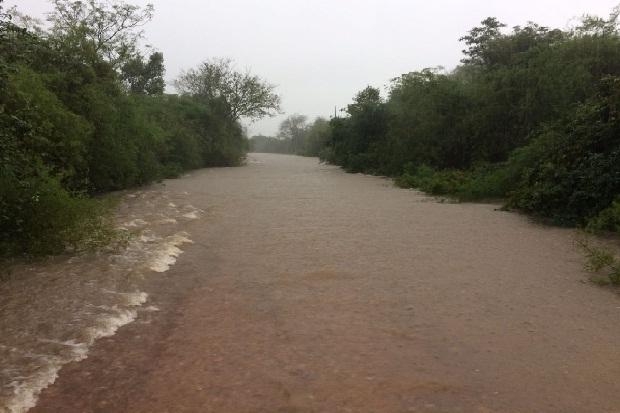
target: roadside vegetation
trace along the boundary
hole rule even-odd
[[[142,28],[154,14],[153,6],[139,7],[120,1],[84,1],[56,0],[46,26],[14,10],[3,9],[0,1],[0,257],[62,253],[68,248],[79,249],[103,242],[111,236],[106,214],[110,203],[97,195],[112,191],[135,187],[168,177],[174,177],[187,169],[241,164],[249,146],[239,122],[241,118],[256,119],[279,111],[279,98],[274,92],[274,87],[255,75],[236,71],[231,60],[209,60],[183,74],[177,81],[178,96],[165,93],[163,54],[141,46]]]
[[[607,18],[586,16],[571,30],[550,29],[533,23],[508,29],[495,18],[488,18],[462,38],[465,48],[461,65],[450,72],[437,68],[408,73],[392,80],[385,98],[376,87],[368,87],[357,94],[342,116],[331,119],[327,141],[320,153],[322,160],[340,165],[348,171],[395,176],[398,186],[418,188],[431,194],[454,197],[461,200],[503,200],[508,208],[520,210],[554,224],[585,227],[592,231],[620,232],[620,35],[618,23],[619,8]]]
[[[610,248],[609,241],[604,239],[591,237],[589,233],[584,233],[582,237],[577,241],[577,245],[585,255],[586,259],[584,269],[591,274],[590,280],[599,285],[606,286],[610,285],[615,286],[620,286],[620,258],[614,252],[614,248]]]

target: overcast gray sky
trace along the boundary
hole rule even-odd
[[[460,37],[486,17],[494,16],[510,26],[522,25],[531,20],[546,26],[564,28],[584,13],[606,16],[620,0],[529,0],[511,1],[471,0],[465,1],[445,0],[242,0],[128,0],[135,4],[155,4],[155,18],[145,27],[146,41],[164,54],[169,84],[183,69],[195,66],[205,59],[213,57],[229,57],[235,60],[239,68],[247,68],[278,86],[278,92],[282,97],[285,115],[259,121],[249,126],[249,134],[275,134],[279,123],[286,114],[299,113],[311,117],[332,115],[335,106],[342,107],[349,103],[356,92],[368,85],[381,87],[400,74],[438,65],[451,69],[457,65],[461,57]],[[47,0],[6,0],[7,5],[17,5],[21,12],[40,17],[51,9]]]

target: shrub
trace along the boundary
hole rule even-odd
[[[620,192],[620,120],[615,113],[617,102],[620,82],[613,78],[610,96],[605,96],[605,92],[583,104],[577,106],[569,118],[560,120],[549,125],[524,149],[532,158],[529,165],[523,168],[521,181],[516,189],[511,195],[509,205],[539,216],[552,219],[555,223],[563,225],[582,225],[609,207]]]
[[[455,195],[462,200],[481,200],[504,199],[514,186],[517,180],[514,170],[504,163],[495,165],[489,165],[477,168],[467,175],[467,177],[458,188]]]
[[[461,187],[467,178],[467,174],[462,171],[455,171],[451,170],[437,171],[427,165],[423,165],[417,168],[413,168],[412,164],[409,164],[402,175],[396,179],[396,184],[401,187],[408,188],[416,188],[433,195],[454,195],[458,193]]]
[[[603,210],[597,215],[589,220],[586,229],[591,232],[600,232],[602,231],[620,233],[620,198],[617,198],[612,204],[611,206]]]
[[[586,255],[586,260],[585,269],[593,274],[598,278],[593,278],[594,281],[600,284],[605,284],[620,285],[620,260],[615,256],[613,252],[608,249],[590,245],[587,239],[578,244],[582,248]]]
[[[380,96],[379,90],[369,87],[358,93],[343,115],[332,118],[323,157],[349,171],[379,172],[395,176],[398,186],[414,187],[433,194],[454,196],[463,200],[507,198],[508,206],[562,225],[586,225],[589,221],[591,227],[616,228],[617,207],[611,205],[620,193],[620,20],[617,13],[612,13],[609,19],[585,17],[582,25],[572,30],[551,29],[532,23],[506,31],[496,18],[488,18],[462,38],[467,46],[462,64],[449,73],[439,68],[406,73],[392,80],[386,99]]]
[[[42,168],[38,168],[37,174],[16,179],[4,176],[0,178],[0,256],[17,255],[41,255],[62,253],[68,248],[80,250],[104,244],[113,237],[114,233],[105,216],[110,206],[106,202],[72,194],[64,189],[59,179],[50,175]]]

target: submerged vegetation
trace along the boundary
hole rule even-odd
[[[95,233],[107,238],[106,202],[92,196],[106,192],[134,187],[167,177],[173,177],[187,169],[211,166],[238,165],[244,157],[249,144],[238,121],[242,117],[259,118],[279,110],[279,98],[273,91],[274,87],[252,74],[236,72],[230,60],[208,60],[197,69],[186,72],[179,80],[180,95],[165,94],[164,55],[155,51],[146,55],[140,50],[141,28],[154,15],[152,6],[140,7],[121,2],[55,0],[48,27],[44,29],[31,19],[13,10],[4,10],[0,1],[0,256],[30,254],[51,254],[91,243]]]
[[[461,39],[466,46],[461,65],[449,73],[441,69],[427,69],[406,74],[392,80],[387,97],[382,97],[378,88],[368,87],[357,94],[342,116],[330,120],[326,143],[320,151],[321,158],[351,171],[393,176],[401,187],[415,187],[432,194],[452,196],[462,200],[504,199],[507,207],[517,209],[559,225],[586,226],[591,230],[620,231],[620,35],[617,8],[608,19],[587,16],[572,30],[551,29],[533,23],[508,30],[497,19],[488,18]]]
[[[620,286],[620,260],[609,247],[597,245],[587,237],[577,242],[579,246],[585,254],[586,260],[585,269],[592,274],[591,280],[600,285],[609,285]]]

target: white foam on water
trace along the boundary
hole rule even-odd
[[[204,211],[191,205],[187,205],[183,207],[187,212],[181,216],[188,219],[197,219],[199,218],[201,213],[204,213]]]
[[[122,297],[120,304],[109,306],[92,306],[105,313],[97,317],[91,326],[81,332],[84,336],[80,343],[73,340],[62,342],[48,342],[68,347],[57,356],[34,355],[37,359],[38,370],[26,377],[17,377],[9,386],[12,391],[12,396],[4,406],[0,406],[0,413],[25,413],[36,405],[40,393],[57,379],[59,371],[65,364],[86,359],[90,348],[98,339],[114,335],[121,327],[135,321],[138,315],[138,309],[148,301],[148,294],[140,291],[130,292],[122,292],[104,290],[103,293],[115,294]],[[182,253],[181,245],[192,243],[188,233],[182,232],[163,238],[146,229],[135,239],[129,245],[122,254],[111,255],[110,259],[115,265],[128,266],[134,270],[147,269],[161,273],[168,271]],[[149,226],[145,220],[137,218],[124,223],[121,228]],[[197,219],[202,211],[190,205],[185,208],[186,213],[184,217],[190,219]],[[168,218],[164,215],[160,223],[172,224],[178,222],[173,218]],[[152,312],[160,310],[155,306],[148,306],[144,311]],[[144,197],[144,193],[139,193],[130,197]],[[171,202],[168,206],[176,208]]]
[[[143,226],[147,225],[147,222],[142,219],[141,219],[137,218],[139,219],[134,219],[126,223],[122,224],[122,226],[127,227],[136,227]]]
[[[89,328],[87,342],[78,343],[73,340],[63,342],[47,341],[62,345],[72,347],[69,355],[62,357],[46,357],[42,359],[42,367],[34,374],[24,380],[15,381],[9,385],[13,388],[13,396],[9,401],[5,409],[6,413],[25,413],[36,405],[39,395],[45,388],[54,383],[61,368],[66,364],[83,360],[87,358],[88,350],[97,339],[114,335],[119,328],[134,321],[138,312],[134,309],[122,309],[115,306],[111,308],[114,313],[99,317],[96,327]],[[145,293],[129,293],[131,305],[140,305],[145,302],[147,297]]]
[[[177,220],[173,218],[167,218],[154,222],[157,224],[176,224],[177,222]]]
[[[8,413],[25,413],[30,409],[35,406],[39,395],[42,390],[52,384],[58,376],[58,372],[64,363],[58,358],[47,358],[45,366],[27,380],[19,382],[15,381],[9,385],[13,388],[13,397],[6,406],[6,408],[0,411]]]
[[[146,243],[153,242],[158,240],[160,239],[162,239],[149,231],[146,231],[142,233],[139,238],[140,241]]]
[[[181,232],[168,237],[152,253],[147,265],[150,270],[157,272],[165,272],[169,270],[171,266],[175,264],[178,257],[183,251],[178,247],[186,243],[193,243],[188,237],[187,232]]]
[[[127,292],[120,292],[105,290],[102,292],[109,294],[113,294],[124,297],[125,301],[125,305],[132,307],[140,306],[145,303],[148,299],[148,294],[144,292],[139,291],[126,293]],[[105,309],[115,311],[115,307],[101,306],[97,307]]]
[[[183,214],[183,218],[184,217],[188,219],[197,219],[199,218],[198,211],[193,211]]]
[[[123,294],[127,300],[126,305],[133,307],[138,307],[144,304],[148,299],[148,294],[144,292],[134,292],[132,293],[123,293]]]
[[[119,328],[132,322],[137,318],[137,310],[133,308],[126,309],[114,306],[105,308],[109,313],[99,317],[96,322],[96,326],[87,329],[87,342],[78,342],[71,340],[64,342],[42,339],[40,341],[71,347],[70,353],[65,356],[44,357],[40,360],[42,367],[31,376],[14,381],[10,385],[13,389],[13,396],[4,409],[0,408],[1,413],[25,413],[36,405],[39,395],[45,388],[54,383],[61,368],[67,363],[80,361],[87,358],[89,348],[94,344],[97,339],[114,335]],[[144,304],[148,298],[148,294],[144,292],[121,293],[110,291],[103,291],[107,293],[114,293],[124,297],[128,307],[138,307]]]
[[[122,309],[114,306],[112,307],[113,313],[108,315],[102,316],[97,320],[97,326],[89,328],[87,332],[89,346],[93,344],[97,339],[107,337],[114,335],[119,328],[134,321],[137,316],[137,311],[134,309]]]

